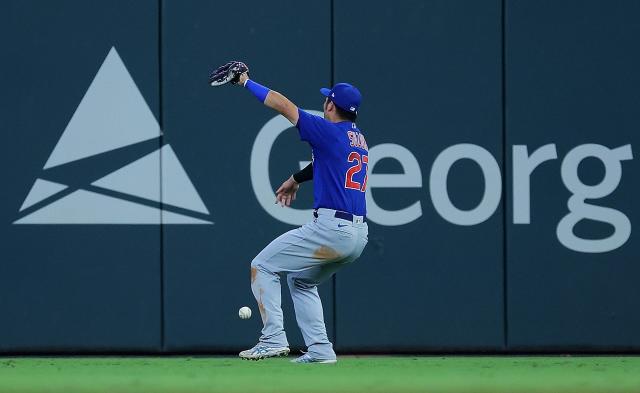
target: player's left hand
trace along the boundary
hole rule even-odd
[[[290,206],[292,202],[296,199],[296,194],[300,186],[293,178],[291,175],[276,191],[276,203],[280,203],[282,207],[286,206]]]

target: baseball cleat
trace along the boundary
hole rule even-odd
[[[295,363],[304,364],[308,363],[329,364],[333,364],[337,363],[337,359],[319,359],[313,358],[310,354],[306,353],[290,362]]]
[[[266,358],[284,356],[288,356],[290,351],[289,347],[270,347],[263,344],[257,343],[253,348],[243,351],[239,353],[239,357],[246,360],[260,360]]]

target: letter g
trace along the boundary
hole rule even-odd
[[[605,197],[611,194],[618,186],[622,176],[622,170],[621,161],[633,159],[631,145],[627,144],[612,150],[604,146],[596,144],[584,144],[576,147],[570,151],[562,162],[561,171],[562,180],[569,191],[573,194],[567,202],[569,213],[561,219],[558,224],[556,233],[559,240],[565,247],[575,251],[589,253],[601,253],[611,251],[622,246],[629,239],[631,232],[631,223],[626,215],[615,209],[585,203],[585,199],[596,199]],[[584,239],[575,235],[573,231],[576,224],[583,219],[589,219],[610,224],[614,227],[614,233],[609,237],[602,239]],[[604,177],[600,183],[595,185],[586,185],[578,178],[578,166],[586,157],[594,157],[598,159],[604,164],[605,170]]]

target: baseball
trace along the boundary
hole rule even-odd
[[[241,308],[240,307],[238,314],[241,319],[248,319],[251,317],[252,313],[250,308],[246,306],[245,306]]]

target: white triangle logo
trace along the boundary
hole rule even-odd
[[[65,184],[38,178],[19,209],[26,215],[13,224],[211,224],[209,212],[172,148],[166,144],[160,148],[86,185],[90,189],[72,188]],[[114,47],[109,52],[44,166],[45,174],[46,170],[146,141],[159,138],[162,134],[160,126]]]

